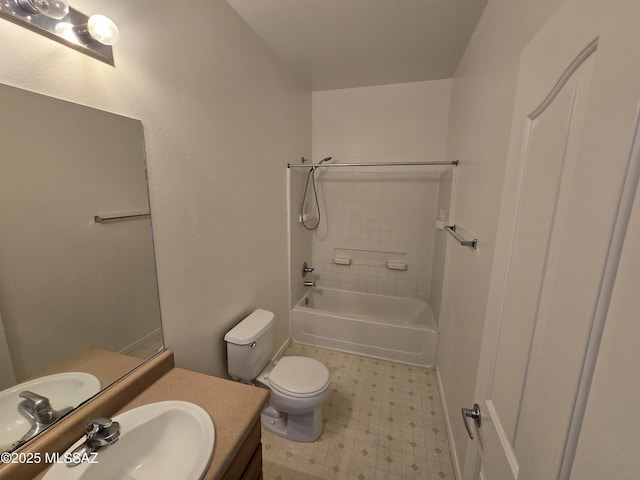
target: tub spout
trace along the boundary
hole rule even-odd
[[[304,286],[307,287],[316,287],[316,282],[314,281],[304,281]]]

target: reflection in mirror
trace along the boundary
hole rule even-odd
[[[100,391],[100,381],[92,374],[81,372],[65,372],[57,374],[39,377],[0,392],[0,417],[6,428],[0,430],[0,445],[4,445],[3,451],[13,450],[35,436],[80,404]],[[66,405],[60,409],[53,405]]]
[[[0,390],[15,391],[12,402],[25,421],[17,432],[4,415],[6,404],[0,408],[0,449],[10,449],[34,428],[35,420],[48,419],[53,421],[95,393],[91,388],[80,397],[59,393],[67,388],[81,392],[82,387],[71,382],[64,388],[59,384],[49,391],[55,398],[47,398],[45,389],[33,379],[64,372],[91,374],[100,384],[94,388],[105,388],[162,349],[162,334],[147,192],[142,125],[139,121],[11,87],[0,85],[0,283]],[[99,223],[96,218],[126,217]]]

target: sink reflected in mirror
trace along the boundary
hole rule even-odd
[[[67,372],[38,378],[25,382],[0,392],[0,451],[9,451],[32,437],[77,406],[100,391],[101,387],[100,381],[93,375],[82,372]]]
[[[63,454],[60,463],[54,464],[44,477],[44,480],[75,479],[89,480],[108,479],[133,479],[140,480],[165,478],[175,480],[192,480],[202,478],[210,463],[215,443],[215,429],[210,416],[204,409],[192,403],[180,401],[165,401],[145,405],[128,411],[114,417],[113,422],[119,423],[119,438],[115,443],[99,448],[96,455],[86,455],[87,461],[72,467],[62,462],[62,460],[84,444],[85,438],[80,439]]]

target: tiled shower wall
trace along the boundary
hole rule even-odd
[[[438,212],[438,200],[440,172],[419,171],[347,172],[328,169],[316,174],[322,219],[320,227],[313,233],[312,260],[317,285],[322,286],[371,293],[429,299],[431,287],[431,269],[436,231],[435,222]],[[361,262],[344,265],[334,264],[334,256],[344,254],[345,249],[351,249],[364,258]],[[391,270],[383,263],[385,259],[403,258],[407,265],[407,271]]]
[[[439,261],[444,257],[444,232],[435,228],[434,222],[443,206],[447,219],[449,203],[440,201],[450,190],[450,175],[441,183],[442,172],[436,167],[361,167],[346,171],[344,166],[317,170],[322,220],[319,229],[312,234],[312,260],[317,285],[367,292],[428,299],[441,293],[442,272]],[[312,159],[316,162],[331,154],[334,163],[366,163],[440,161],[445,160],[451,80],[428,81],[312,92]],[[335,249],[353,249],[371,256],[377,265],[354,264],[348,266],[333,264],[333,257],[342,251]],[[389,270],[384,264],[385,254],[404,259],[408,266],[407,271]]]

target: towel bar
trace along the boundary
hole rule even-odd
[[[143,213],[141,214],[132,214],[116,216],[112,216],[104,217],[97,215],[94,216],[94,221],[97,223],[106,223],[132,219],[139,218],[149,218],[151,213]]]
[[[467,246],[473,248],[474,250],[477,249],[478,241],[477,239],[470,240],[466,240],[462,237],[456,232],[456,224],[448,226],[445,226],[445,230],[446,230],[463,246]]]

